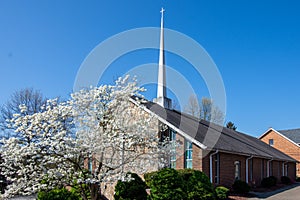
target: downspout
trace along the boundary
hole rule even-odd
[[[249,181],[249,170],[248,161],[254,157],[252,155],[246,159],[246,183],[250,182]]]
[[[213,174],[212,163],[213,161],[212,160],[213,156],[217,154],[219,152],[217,149],[216,152],[211,154],[210,157],[210,182],[213,183],[213,177],[212,172]]]
[[[270,162],[273,161],[273,157],[272,159],[267,161],[267,177],[271,176],[270,175]]]

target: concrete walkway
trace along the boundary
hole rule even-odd
[[[263,193],[253,193],[258,197],[252,198],[247,198],[250,200],[257,200],[261,199],[274,200],[300,200],[300,183],[296,183],[296,184],[291,185],[284,188],[279,189],[275,191]]]

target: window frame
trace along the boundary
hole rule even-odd
[[[241,180],[241,161],[235,161],[234,164],[234,168],[235,174],[234,177],[235,175],[235,180]]]
[[[193,162],[193,143],[188,140],[185,140],[185,168],[187,168],[192,169],[193,167],[192,160]]]
[[[93,170],[93,159],[94,158],[90,157],[88,159],[88,171],[92,172]]]
[[[214,181],[216,184],[220,184],[220,155],[218,152],[215,156],[214,154],[214,160],[215,170],[215,174]]]
[[[175,131],[172,129],[170,129],[170,136],[169,136],[171,143],[172,146],[170,158],[170,168],[172,168],[176,169],[176,159],[177,161],[176,154],[176,131]]]

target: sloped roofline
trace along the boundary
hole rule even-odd
[[[161,117],[149,109],[145,106],[141,105],[143,104],[138,104],[134,99],[130,98],[130,101],[139,107],[143,109],[147,112],[154,115],[158,118],[158,120],[165,124],[184,137],[186,139],[190,141],[200,147],[201,149],[206,150],[207,148],[207,146],[203,144],[194,138],[190,136],[183,131],[178,128],[171,123],[169,122],[165,119]]]
[[[270,128],[258,138],[261,139],[271,131],[273,131],[290,142],[300,148],[300,145],[295,142],[284,135],[282,134],[278,131],[271,127],[272,128]]]
[[[191,142],[196,145],[203,150],[214,151],[214,150],[218,150],[220,152],[229,153],[233,154],[232,153],[239,155],[248,156],[253,156],[253,157],[269,159],[281,161],[293,162],[297,162],[296,160],[287,155],[282,152],[285,156],[289,157],[291,159],[278,158],[274,157],[268,153],[266,153],[270,156],[256,155],[250,153],[246,153],[234,151],[229,151],[224,149],[214,148],[216,147],[210,148],[207,146],[198,141],[197,139],[192,137],[179,128],[178,128],[170,122],[165,119],[158,114],[146,107],[143,102],[139,103],[133,97],[128,99],[135,105],[142,109],[146,112],[152,115],[156,116],[157,119],[161,122],[165,124],[171,128],[183,137]],[[242,134],[249,137],[253,137],[242,133],[241,133]],[[280,151],[272,147],[274,149],[280,152]]]

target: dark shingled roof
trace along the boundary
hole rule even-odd
[[[161,118],[162,118],[186,134],[193,138],[207,147],[207,149],[217,150],[231,153],[257,156],[258,157],[272,158],[275,160],[279,160],[290,161],[295,162],[295,160],[287,155],[254,137],[208,122],[204,120],[200,120],[190,115],[174,110],[162,108],[162,107],[152,102],[147,101],[145,104],[146,107]],[[206,137],[209,133],[210,137]]]
[[[277,132],[279,132],[283,135],[288,138],[294,142],[298,144],[300,144],[300,129],[292,129],[288,130],[281,130]]]

